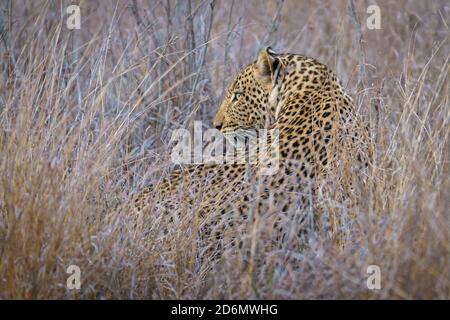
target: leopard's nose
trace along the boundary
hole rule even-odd
[[[213,123],[214,127],[218,130],[221,130],[223,126],[223,123],[221,122],[215,122]]]
[[[220,113],[218,113],[214,119],[213,121],[213,125],[217,130],[221,130],[221,129],[223,126],[223,121]]]

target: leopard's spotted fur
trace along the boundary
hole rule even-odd
[[[331,175],[343,191],[340,199],[345,198],[354,188],[352,184],[356,175],[364,176],[370,157],[370,146],[367,129],[357,112],[351,99],[344,91],[334,72],[314,59],[296,54],[277,54],[268,48],[261,51],[256,61],[243,69],[232,82],[214,120],[214,126],[219,129],[227,136],[238,136],[243,132],[266,128],[278,130],[279,136],[278,145],[279,169],[275,175],[261,176],[258,165],[238,164],[208,165],[198,165],[175,171],[159,184],[145,190],[136,197],[136,208],[141,211],[150,206],[165,211],[170,220],[176,219],[183,213],[196,211],[201,219],[202,238],[225,242],[242,237],[255,222],[275,226],[271,230],[282,231],[283,236],[275,238],[284,241],[297,240],[284,227],[294,225],[296,230],[313,230],[322,221],[318,215],[319,210],[313,205],[327,180]],[[328,221],[332,226],[337,223]],[[186,211],[186,202],[190,209]],[[331,233],[337,232],[331,228]]]

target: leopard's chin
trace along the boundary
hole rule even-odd
[[[245,141],[253,140],[257,138],[257,130],[253,128],[246,129],[242,129],[240,128],[235,130],[224,132],[223,134],[227,140],[229,142],[233,144],[234,145],[237,143],[245,143]]]
[[[247,144],[256,142],[257,136],[257,129],[253,128],[245,128],[247,129],[237,128],[239,129],[232,130],[228,130],[224,132],[223,133],[227,141],[227,143],[229,143],[235,147],[239,148],[243,147]]]

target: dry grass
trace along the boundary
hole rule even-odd
[[[366,2],[355,1],[355,12],[348,1],[317,2],[301,1],[268,2],[256,1],[132,1],[118,4],[81,1],[82,30],[68,31],[62,18],[68,1],[22,1],[3,1],[1,10],[0,141],[0,298],[152,298],[156,299],[239,298],[449,298],[449,131],[449,7],[447,1],[378,1],[381,8],[382,30],[369,30],[365,28]],[[198,261],[195,250],[197,242],[195,228],[183,220],[165,226],[170,236],[162,234],[162,220],[155,216],[136,217],[116,206],[130,201],[132,195],[147,183],[157,181],[170,170],[168,143],[172,129],[190,127],[197,118],[209,124],[218,107],[225,84],[242,65],[251,61],[260,47],[270,43],[277,49],[313,56],[335,69],[363,115],[369,120],[376,149],[367,187],[361,191],[356,226],[346,237],[343,250],[319,238],[307,249],[292,255],[287,265],[274,250],[258,252],[271,266],[285,265],[281,268],[263,269],[251,274],[245,270],[242,255],[224,252],[225,259],[216,264]],[[372,292],[366,288],[366,267],[371,264],[380,265],[382,275],[382,290]],[[66,288],[66,269],[72,263],[81,267],[83,288],[71,291]],[[345,205],[333,209],[345,214]]]

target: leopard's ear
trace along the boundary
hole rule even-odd
[[[270,47],[266,47],[265,49],[261,50],[256,61],[255,66],[255,76],[257,80],[269,90],[273,89],[272,88],[272,84],[275,73],[278,66],[279,62],[277,55]]]

